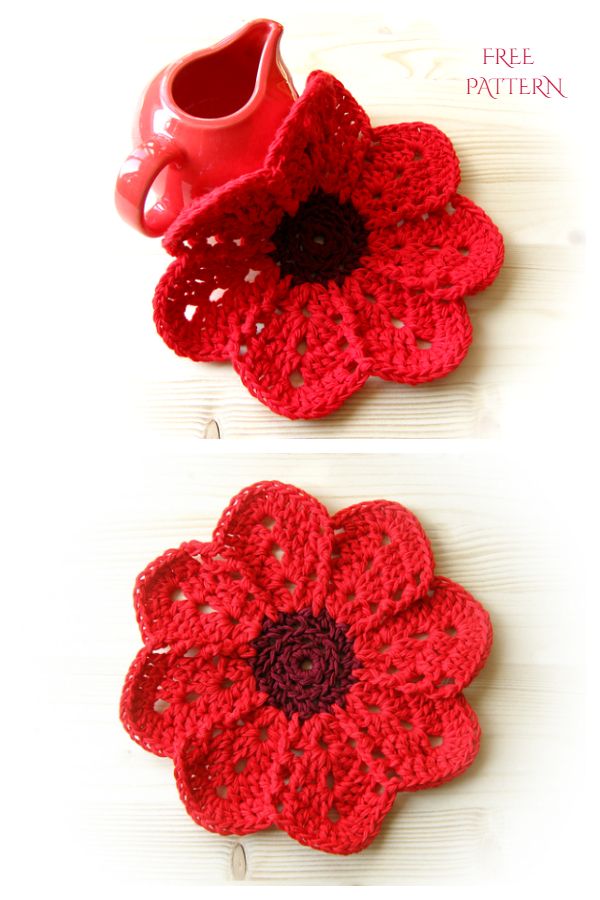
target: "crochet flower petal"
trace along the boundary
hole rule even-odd
[[[120,714],[122,722],[132,738],[148,750],[160,756],[171,756],[177,739],[190,729],[197,729],[206,714],[216,709],[225,718],[236,717],[262,702],[256,691],[254,678],[246,661],[213,654],[206,646],[194,646],[191,641],[181,641],[171,646],[142,649],[129,670],[121,698]]]
[[[504,248],[501,234],[485,212],[465,197],[455,194],[447,205],[424,214],[420,217],[400,222],[397,227],[374,229],[369,238],[370,254],[374,271],[386,273],[390,279],[396,280],[405,288],[426,293],[430,299],[445,301],[457,300],[481,291],[495,279],[503,262]]]
[[[275,482],[260,482],[237,495],[223,514],[214,532],[214,545],[225,559],[240,562],[252,575],[253,581],[269,595],[266,608],[272,615],[278,612],[288,612],[311,606],[316,612],[321,608],[328,578],[332,537],[328,512],[317,500],[296,487]]]
[[[177,549],[169,550],[151,564],[137,577],[134,595],[136,612],[143,639],[165,644],[180,640],[220,647],[223,653],[235,652],[235,648],[248,642],[258,633],[264,602],[257,588],[239,562],[215,558],[215,552],[211,545],[196,543]]]
[[[284,210],[292,215],[311,191],[320,190],[346,199],[359,176],[364,156],[370,143],[371,128],[366,114],[341,84],[328,73],[314,72],[309,77],[305,92],[292,107],[269,150],[264,168],[238,178],[191,202],[181,213],[165,235],[163,245],[174,256],[191,248],[200,253],[204,261],[244,260],[257,254],[274,230]]]
[[[491,648],[492,628],[488,613],[465,589],[447,579],[436,576],[427,595],[373,630],[357,632],[354,643],[354,650],[364,667],[359,674],[360,679],[408,693],[423,693],[431,697],[449,697],[463,690],[483,667]]]
[[[168,346],[181,356],[185,356],[195,361],[226,361],[237,351],[242,327],[251,306],[265,300],[269,291],[269,269],[276,272],[277,268],[273,262],[263,257],[237,262],[229,260],[226,265],[217,265],[211,258],[203,263],[199,254],[183,254],[172,262],[157,285],[153,302],[155,323],[158,332]]]
[[[390,501],[373,501],[355,505],[340,511],[331,519],[335,537],[332,564],[333,589],[327,600],[327,610],[339,621],[350,624],[349,634],[353,635],[379,621],[387,614],[404,608],[416,599],[425,595],[433,577],[433,556],[427,537],[416,517],[401,505]]]
[[[456,191],[460,178],[459,161],[448,137],[432,125],[421,123],[405,123],[378,127],[373,130],[372,142],[365,158],[360,180],[352,194],[352,201],[370,227],[396,226],[399,220],[419,216],[444,205]]]
[[[200,734],[192,736],[178,749],[175,759],[175,773],[179,792],[188,812],[196,822],[206,829],[223,834],[245,834],[266,828],[273,822],[275,811],[269,796],[270,771],[275,762],[287,732],[287,721],[280,711],[264,706],[229,725],[223,725],[216,716]]]
[[[396,795],[396,786],[383,782],[373,775],[360,757],[339,720],[331,715],[314,716],[302,726],[290,729],[290,743],[272,771],[272,794],[277,813],[275,824],[289,833],[295,840],[319,850],[340,854],[350,854],[364,849],[378,834],[384,817],[392,805]]]
[[[431,699],[420,695],[407,695],[387,690],[381,685],[362,682],[354,685],[348,695],[345,709],[335,713],[347,728],[352,728],[352,740],[356,742],[357,751],[370,767],[374,776],[384,784],[392,785],[402,791],[410,791],[439,785],[462,773],[473,761],[479,748],[480,728],[476,716],[462,694],[455,697]]]
[[[193,247],[205,257],[224,262],[228,259],[246,259],[250,250],[252,255],[273,232],[284,210],[292,215],[310,192],[319,188],[328,193],[348,193],[358,178],[369,142],[370,128],[367,116],[339,82],[327,73],[316,71],[309,76],[305,90],[280,127],[267,155],[264,168],[235,179],[196,199],[183,210],[164,237],[163,244],[173,256]]]
[[[401,281],[392,281],[387,277],[389,271],[373,273],[363,268],[347,280],[343,288],[356,330],[362,337],[363,354],[370,360],[373,374],[385,379],[408,384],[417,384],[445,376],[455,369],[465,357],[472,339],[472,327],[464,302],[460,300],[450,303],[441,303],[424,294],[415,294],[403,288]]]
[[[281,171],[290,187],[292,204],[289,211],[293,211],[293,200],[304,199],[305,185],[301,182],[297,187],[295,182],[304,175],[309,164],[312,175],[312,188],[339,196],[342,201],[346,201],[361,174],[364,158],[370,146],[372,131],[368,116],[342,84],[329,73],[316,70],[309,75],[304,92],[292,108],[286,120],[280,129],[266,159],[266,167],[272,171]]]
[[[369,374],[367,367],[356,358],[360,351],[356,338],[347,326],[342,326],[341,304],[336,307],[335,288],[327,289],[318,283],[307,283],[290,288],[282,281],[278,299],[275,295],[270,305],[265,304],[249,323],[249,330],[243,340],[242,355],[234,361],[235,368],[251,393],[276,412],[293,419],[322,417],[339,408],[346,399],[366,382]]]
[[[191,202],[180,214],[166,233],[163,242],[165,249],[174,256],[193,248],[196,252],[201,254],[203,261],[223,263],[229,260],[238,261],[254,255],[274,229],[283,212],[278,196],[280,180],[274,173],[258,170],[227,183]]]
[[[358,177],[367,146],[370,127],[365,113],[336,79],[324,72],[313,72],[308,79],[305,91],[293,106],[279,129],[266,157],[264,168],[236,179],[193,201],[179,216],[165,235],[163,242],[166,249],[175,256],[191,246],[202,251],[202,255],[220,260],[246,258],[250,249],[254,252],[273,231],[284,210],[292,215],[311,191],[320,187],[327,192],[337,193],[342,174],[347,184],[346,194]]]

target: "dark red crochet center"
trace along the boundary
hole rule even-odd
[[[345,696],[351,684],[356,680],[351,674],[358,664],[346,634],[347,626],[339,624],[324,610],[316,617],[308,608],[296,613],[283,613],[274,621],[266,618],[260,635],[252,641],[257,656],[250,660],[259,690],[269,695],[269,704],[282,710],[289,717],[298,712],[300,719],[306,719],[317,713],[329,710],[335,703],[343,707]]]
[[[325,285],[330,279],[340,285],[347,275],[357,268],[360,258],[367,250],[367,233],[363,219],[351,202],[341,203],[337,197],[319,191],[313,193],[307,200],[300,204],[294,217],[285,213],[271,239],[276,248],[270,254],[280,268],[281,277],[292,275],[292,285],[315,281]]]

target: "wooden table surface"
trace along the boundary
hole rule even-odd
[[[144,83],[167,62],[235,31],[241,18],[229,9],[204,10],[182,0],[169,17],[158,4],[123,4],[119,19],[68,19],[84,36],[73,42],[50,8],[31,46],[47,64],[48,79],[35,78],[36,128],[46,136],[46,165],[57,177],[47,195],[52,216],[43,234],[27,220],[16,233],[23,256],[14,268],[38,317],[26,350],[37,360],[23,435],[14,448],[27,468],[32,512],[20,493],[14,530],[23,560],[10,562],[19,579],[9,609],[24,619],[5,636],[18,651],[17,733],[6,792],[15,798],[12,830],[24,837],[18,873],[96,896],[132,885],[138,895],[197,894],[199,884],[432,884],[544,877],[548,861],[570,863],[561,850],[580,764],[581,598],[572,511],[578,474],[560,439],[576,418],[579,287],[583,237],[578,129],[573,105],[527,98],[466,97],[465,76],[480,71],[481,45],[490,33],[470,18],[472,38],[427,20],[426,13],[300,14],[295,8],[259,11],[284,21],[283,55],[299,89],[312,68],[328,69],[344,82],[377,124],[416,120],[434,123],[452,138],[462,163],[462,192],[484,207],[505,235],[506,263],[494,286],[469,302],[475,332],[472,349],[462,367],[443,381],[413,389],[373,379],[339,411],[322,422],[294,423],[276,416],[249,395],[229,366],[195,364],[171,354],[153,329],[150,298],[169,259],[160,246],[120,223],[111,200],[116,172],[128,151],[131,120]],[[209,834],[191,822],[178,797],[169,760],[155,758],[132,743],[118,722],[118,701],[124,674],[140,643],[130,598],[134,577],[158,553],[188,538],[206,539],[228,499],[244,486],[267,477],[293,482],[318,496],[332,512],[352,502],[383,497],[403,502],[420,517],[432,540],[439,572],[460,582],[484,603],[492,615],[496,640],[489,664],[468,692],[485,732],[481,753],[468,773],[442,788],[399,797],[378,840],[361,855],[341,859],[302,847],[275,830],[240,838]],[[67,103],[56,133],[56,92]],[[370,439],[324,444],[296,438]],[[547,69],[553,69],[552,47],[545,46]]]
[[[124,481],[101,502],[106,487],[100,485],[92,495],[97,519],[72,547],[67,578],[52,601],[63,621],[65,656],[48,660],[44,676],[54,684],[51,718],[63,737],[56,772],[67,775],[72,793],[64,813],[77,830],[79,852],[85,851],[86,864],[110,885],[151,883],[165,889],[234,880],[269,883],[398,884],[488,881],[541,873],[558,836],[562,841],[565,797],[575,789],[581,708],[580,603],[571,557],[571,533],[563,496],[547,497],[545,482],[548,472],[536,457],[486,450],[477,453],[313,454],[211,454],[200,459],[194,447],[179,445],[145,454],[142,466],[135,453],[123,456]],[[140,644],[130,597],[134,576],[163,550],[191,538],[206,540],[230,497],[241,488],[265,477],[294,483],[320,498],[332,513],[354,502],[383,497],[401,502],[416,512],[431,538],[438,571],[464,585],[486,606],[492,618],[495,638],[489,664],[465,693],[479,716],[484,736],[479,756],[467,773],[441,788],[399,796],[378,839],[363,853],[342,859],[303,847],[274,829],[242,837],[223,837],[203,831],[188,817],[177,794],[170,760],[156,758],[135,745],[118,723],[116,707],[124,675]],[[72,608],[84,571],[89,572],[80,610]],[[64,746],[73,748],[65,760]]]
[[[120,256],[120,280],[111,299],[134,352],[140,384],[134,402],[153,429],[164,434],[230,438],[266,436],[325,438],[362,437],[484,437],[499,434],[509,427],[513,403],[534,402],[538,384],[554,371],[554,361],[577,304],[583,238],[581,221],[577,132],[570,127],[574,106],[566,101],[542,101],[534,96],[492,97],[466,95],[466,75],[482,74],[481,48],[475,39],[463,43],[428,22],[394,25],[384,16],[302,16],[286,13],[282,51],[300,91],[309,72],[318,67],[333,72],[367,110],[375,125],[404,121],[426,121],[444,130],[453,142],[463,167],[460,191],[484,208],[498,225],[506,242],[506,262],[494,285],[468,302],[474,329],[473,343],[465,362],[447,378],[417,388],[372,379],[336,413],[321,421],[293,422],[280,418],[250,396],[229,364],[199,364],[176,357],[155,334],[150,307],[153,290],[169,259],[159,245],[112,220],[106,234]],[[174,28],[136,48],[136,66],[117,58],[115,74],[119,87],[116,110],[122,129],[113,129],[115,166],[128,148],[129,121],[145,76],[194,46]],[[239,18],[214,15],[204,30],[207,44],[239,25]]]

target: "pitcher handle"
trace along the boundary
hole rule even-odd
[[[118,211],[124,220],[147,236],[154,237],[161,236],[173,222],[180,210],[170,209],[167,202],[164,198],[158,201],[150,210],[146,211],[145,206],[148,194],[153,183],[161,171],[169,164],[180,165],[185,161],[185,154],[173,140],[160,136],[141,144],[125,161],[118,175],[115,192],[115,200]]]

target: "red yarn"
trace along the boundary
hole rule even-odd
[[[421,123],[372,127],[366,114],[333,75],[313,71],[303,93],[280,128],[262,169],[234,180],[195,201],[182,212],[165,237],[164,245],[176,257],[156,288],[153,311],[158,332],[175,352],[197,361],[231,360],[249,391],[274,411],[290,418],[318,418],[333,412],[372,375],[412,385],[445,376],[460,364],[471,344],[472,330],[463,298],[484,289],[497,275],[503,260],[502,236],[483,211],[457,192],[460,165],[449,139],[435,127]]]
[[[360,503],[330,517],[320,502],[293,486],[268,481],[248,488],[235,497],[219,521],[211,543],[192,542],[166,552],[137,578],[134,604],[145,645],[129,670],[121,700],[121,719],[132,738],[154,754],[174,757],[178,789],[190,815],[203,827],[222,834],[254,832],[274,824],[305,845],[346,855],[363,849],[374,839],[397,793],[439,785],[463,772],[479,750],[480,725],[461,692],[482,667],[491,647],[492,632],[488,614],[461,586],[433,574],[434,563],[430,545],[416,517],[397,503],[382,501]]]

